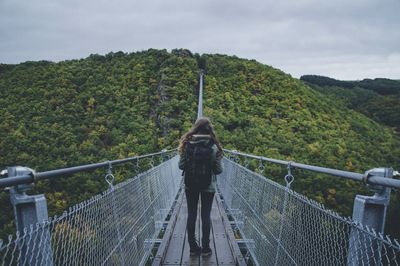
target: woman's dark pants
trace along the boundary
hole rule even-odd
[[[187,203],[188,211],[187,226],[188,240],[190,247],[195,246],[195,227],[197,216],[197,210],[199,197],[201,197],[201,208],[202,230],[202,247],[209,247],[210,237],[211,222],[210,215],[212,204],[215,192],[205,192],[197,190],[190,190],[186,189],[185,191]]]

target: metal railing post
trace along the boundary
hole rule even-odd
[[[373,196],[357,195],[354,202],[352,220],[360,223],[364,227],[366,226],[376,231],[375,234],[382,234],[384,231],[387,207],[389,205],[391,188],[374,185],[369,185],[370,189],[376,193]],[[381,260],[381,248],[373,238],[365,239],[358,227],[353,227],[350,234],[348,260],[348,265],[369,265],[370,260],[374,260],[379,264]],[[375,168],[366,172],[364,178],[364,182],[368,184],[368,178],[375,177],[393,178],[393,169],[389,168]]]
[[[53,265],[53,260],[51,244],[51,238],[50,233],[47,227],[39,227],[38,225],[48,220],[47,202],[43,194],[37,195],[27,195],[26,192],[32,188],[32,184],[24,184],[20,185],[14,186],[9,189],[11,202],[13,206],[17,231],[23,234],[25,230],[29,228],[33,225],[35,230],[31,231],[27,230],[26,232],[33,235],[30,236],[32,240],[27,242],[23,242],[18,245],[18,249],[20,250],[21,256],[26,256],[20,260],[22,261],[26,261],[33,265],[45,265],[49,266]],[[8,177],[11,177],[21,175],[29,175],[33,174],[33,170],[25,167],[18,166],[16,167],[7,167]],[[35,234],[41,235],[46,237],[36,237]]]

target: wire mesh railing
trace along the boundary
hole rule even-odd
[[[115,186],[112,185],[112,173],[106,177],[111,187],[99,195],[72,207],[60,216],[52,218],[44,223],[27,228],[22,232],[18,232],[5,243],[0,242],[0,265],[142,265],[146,262],[154,243],[175,199],[181,183],[181,177],[178,167],[178,155],[167,161]]]
[[[224,171],[218,178],[218,186],[229,214],[233,217],[237,228],[255,264],[260,265],[400,265],[400,244],[395,240],[377,233],[373,230],[327,209],[322,205],[275,182],[238,164],[231,160],[224,158]],[[288,181],[292,181],[289,176]]]

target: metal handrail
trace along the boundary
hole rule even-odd
[[[260,156],[249,154],[244,153],[233,150],[224,149],[224,151],[232,154],[254,159],[265,161],[272,163],[288,166],[288,167],[302,169],[317,172],[349,179],[373,185],[377,185],[394,188],[400,188],[400,180],[390,178],[386,178],[372,175],[358,173],[329,168],[327,168],[288,161],[269,158],[268,157]]]
[[[163,150],[159,152],[143,155],[121,159],[96,163],[77,166],[72,167],[53,170],[42,172],[33,172],[30,174],[1,178],[0,179],[0,188],[11,186],[36,182],[40,180],[61,176],[68,176],[74,174],[78,172],[91,171],[99,168],[108,167],[112,165],[117,165],[122,164],[140,159],[159,155],[175,151],[177,149],[173,149],[169,150]]]

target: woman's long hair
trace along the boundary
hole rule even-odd
[[[197,134],[210,135],[211,138],[218,148],[219,152],[218,153],[222,155],[223,150],[221,145],[215,133],[214,128],[209,118],[205,117],[200,117],[202,118],[197,119],[195,123],[189,131],[183,135],[180,141],[178,149],[180,155],[181,154],[182,155],[185,149],[186,144],[192,137],[192,136]]]

